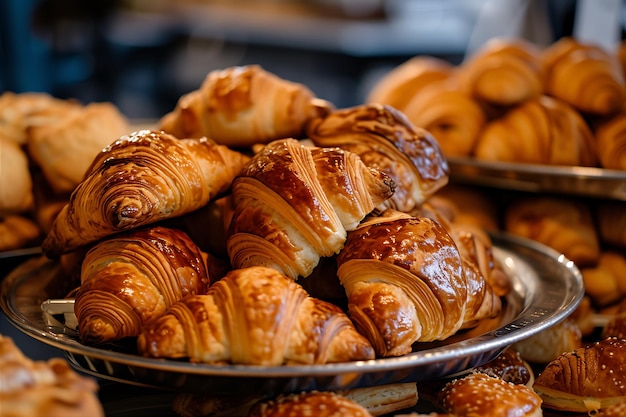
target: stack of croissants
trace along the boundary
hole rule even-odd
[[[449,170],[446,155],[626,169],[625,138],[607,126],[624,124],[625,85],[615,61],[598,49],[566,38],[544,52],[518,39],[491,43],[456,69],[431,57],[417,57],[384,76],[363,105],[338,109],[303,85],[280,78],[255,64],[210,71],[199,88],[181,97],[173,110],[148,129],[130,130],[128,121],[107,104],[107,116],[86,116],[91,107],[37,95],[0,95],[0,138],[12,132],[17,139],[2,141],[2,164],[11,159],[16,169],[37,172],[45,187],[22,184],[34,194],[20,196],[20,209],[1,206],[4,214],[57,202],[47,213],[41,247],[45,257],[61,264],[83,344],[110,348],[129,340],[138,355],[203,363],[279,366],[324,364],[397,357],[466,332],[483,331],[498,322],[513,283],[496,257],[487,223],[463,216],[472,211],[447,196]],[[496,415],[541,416],[544,409],[617,416],[626,406],[625,313],[594,343],[582,345],[579,329],[568,331],[558,353],[547,359],[537,379],[519,352],[531,348],[522,341],[493,362],[455,378],[421,387],[444,416]],[[173,406],[180,415],[233,415],[266,416],[301,415],[388,415],[416,405],[418,383],[401,383],[342,391],[282,393],[276,397],[227,398],[199,393],[180,395]],[[60,137],[92,139],[73,163],[55,154]],[[47,103],[20,112],[21,123],[7,123],[28,100]],[[0,201],[19,201],[2,185]],[[583,68],[560,68],[568,59]],[[1,101],[13,100],[13,114]],[[578,78],[585,88],[573,93]],[[50,102],[63,107],[52,112]]]

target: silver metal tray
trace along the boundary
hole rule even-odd
[[[400,357],[326,365],[266,367],[260,366],[192,364],[186,361],[153,359],[137,356],[131,346],[112,346],[110,350],[82,345],[74,331],[42,313],[41,305],[45,300],[60,298],[59,268],[57,264],[42,257],[33,258],[22,264],[2,281],[0,305],[11,323],[27,335],[64,351],[71,364],[80,371],[109,380],[145,386],[189,391],[206,390],[215,393],[252,392],[268,394],[313,389],[331,389],[370,386],[403,381],[426,381],[454,374],[485,363],[495,358],[509,345],[542,331],[565,318],[576,308],[584,293],[582,276],[572,262],[553,250],[531,241],[503,234],[493,234],[495,255],[514,282],[513,290],[506,298],[502,316],[487,327],[456,335],[445,342],[417,345],[413,353]]]
[[[455,157],[448,157],[451,182],[469,185],[485,186],[517,191],[553,193],[626,201],[626,171],[612,170],[591,167],[543,165],[505,162],[483,161],[471,158]]]

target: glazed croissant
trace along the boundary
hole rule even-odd
[[[403,114],[392,107],[380,104],[368,104],[335,111],[326,117],[313,119],[307,126],[307,136],[319,147],[338,147],[358,154],[365,164],[388,174],[397,185],[392,197],[388,200],[395,209],[405,212],[409,212],[422,203],[448,182],[449,168],[445,157],[436,139],[426,130],[413,126]]]
[[[609,53],[596,45],[583,43],[571,37],[564,37],[543,50],[541,57],[544,89],[545,93],[562,100],[584,113],[599,116],[608,116],[616,113],[623,109],[626,98],[626,88],[621,66],[617,56]]]
[[[510,204],[504,209],[504,230],[510,233],[537,241],[562,253],[579,267],[583,267],[596,264],[600,255],[600,244],[590,208],[585,202],[547,196],[535,196],[521,199]]]
[[[206,293],[210,283],[202,253],[186,234],[178,230],[158,226],[151,228],[142,228],[100,241],[87,252],[81,265],[81,285],[76,295],[74,310],[78,323],[80,337],[83,343],[90,345],[102,344],[138,335],[147,322],[161,316],[174,303],[186,295]]]
[[[537,99],[530,100],[512,109],[500,118],[491,120],[480,134],[473,155],[480,160],[561,165],[597,166],[597,146],[591,130],[579,113],[563,101],[547,96],[542,96]]]
[[[70,251],[118,232],[128,230],[187,213],[202,207],[211,199],[227,191],[235,175],[249,158],[238,152],[205,138],[197,139],[179,139],[163,132],[143,130],[122,137],[103,150],[94,160],[84,179],[72,194],[68,203],[58,215],[42,245],[45,254],[52,257]]]
[[[242,147],[288,137],[301,138],[304,132],[304,124],[309,118],[324,114],[333,107],[329,102],[316,98],[313,92],[303,85],[280,78],[257,65],[249,65],[212,71],[208,74],[198,90],[193,91],[181,97],[174,110],[163,117],[159,123],[161,129],[178,137],[208,137],[221,144]]]
[[[403,111],[407,118],[416,126],[426,129],[436,138],[446,156],[471,156],[477,140],[487,121],[487,114],[479,102],[467,93],[462,91],[455,80],[449,79],[431,83],[420,90],[419,94],[414,95],[404,108]]]
[[[374,352],[368,341],[357,332],[350,320],[341,309],[333,304],[312,297],[298,284],[274,269],[260,266],[231,270],[213,285],[206,295],[189,296],[172,306],[168,313],[147,325],[139,337],[137,343],[140,354],[149,357],[187,358],[191,361],[208,363],[223,362],[252,365],[277,366],[283,364],[316,364],[374,359]]]
[[[522,39],[514,39],[494,38],[486,43],[483,47],[462,63],[458,72],[461,88],[480,102],[500,106],[512,106],[537,97],[542,93],[543,88],[540,70],[540,50],[534,45]]]
[[[388,209],[379,217],[368,218],[356,229],[349,233],[345,246],[337,257],[338,276],[348,296],[348,312],[360,332],[368,338],[379,356],[398,356],[411,352],[413,343],[446,339],[464,327],[476,324],[478,320],[494,316],[500,312],[501,303],[479,271],[477,266],[459,253],[453,239],[441,224],[426,217],[414,217]]]
[[[622,170],[626,170],[626,110],[615,115],[598,123],[595,129],[595,135],[597,142],[598,159],[601,167],[608,169]]]
[[[366,99],[366,103],[373,103],[386,104],[403,112],[411,97],[419,94],[421,89],[434,82],[449,79],[454,75],[455,69],[453,65],[442,59],[430,56],[422,55],[418,55],[408,60],[394,68],[379,79],[369,93]]]
[[[593,412],[613,404],[626,401],[626,380],[626,339],[606,338],[589,346],[580,348],[569,352],[565,352],[549,363],[536,379],[533,388],[543,399],[543,403],[547,408],[565,411],[584,413]]]
[[[366,166],[356,154],[336,148],[308,147],[292,138],[271,142],[244,167],[232,184],[232,196],[234,204],[234,212],[227,235],[227,250],[234,268],[261,265],[273,267],[293,279],[309,276],[322,257],[331,256],[341,251],[348,231],[355,228],[362,219],[374,209],[393,195],[395,184],[387,174]]]

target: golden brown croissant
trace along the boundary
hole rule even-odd
[[[100,102],[82,106],[53,122],[38,126],[31,126],[28,131],[29,135],[27,142],[28,151],[33,160],[41,169],[48,183],[57,194],[70,193],[82,180],[86,171],[97,154],[121,136],[130,131],[128,120],[124,117],[116,106],[108,102]]]
[[[338,276],[346,291],[348,299],[348,312],[360,332],[369,339],[379,356],[398,356],[411,352],[413,343],[446,339],[465,326],[474,325],[481,319],[494,316],[500,311],[501,303],[472,261],[461,256],[453,239],[442,225],[426,217],[414,217],[388,209],[381,216],[367,219],[356,229],[349,233],[345,246],[337,257]]]
[[[309,118],[324,114],[334,107],[329,102],[316,98],[313,92],[303,85],[280,78],[257,65],[250,65],[213,71],[208,74],[198,90],[193,91],[181,97],[174,110],[163,117],[160,122],[161,129],[178,137],[209,137],[218,143],[230,146],[246,146],[289,137],[302,138],[304,131],[304,125]]]
[[[249,158],[240,153],[205,138],[197,139],[178,139],[166,133],[144,130],[122,137],[103,150],[94,160],[85,177],[72,194],[68,203],[59,214],[41,247],[48,256],[56,256],[116,233],[184,214],[202,207],[210,200],[227,191],[235,175]]]
[[[525,197],[510,204],[505,208],[504,219],[504,229],[510,233],[537,241],[562,253],[570,260],[576,263],[578,267],[583,267],[596,264],[600,255],[600,244],[593,220],[590,208],[585,202],[570,200],[571,199],[546,196]]]
[[[139,335],[146,323],[164,314],[171,305],[186,295],[206,293],[210,282],[201,252],[185,233],[178,230],[158,226],[139,229],[98,242],[86,254],[81,266],[81,285],[76,295],[74,311],[76,316],[81,340],[88,345],[101,344]]]
[[[379,104],[366,104],[336,111],[325,117],[313,119],[307,127],[307,136],[319,147],[338,147],[358,154],[366,165],[387,173],[397,185],[394,194],[389,200],[393,208],[408,213],[448,183],[449,167],[436,139],[426,130],[413,126],[403,114],[390,106]]]
[[[475,157],[482,160],[562,165],[597,166],[597,147],[591,130],[579,113],[563,101],[546,96],[540,98],[531,100],[513,108],[503,116],[488,122],[479,136],[474,152]]]
[[[277,366],[283,364],[315,364],[373,359],[375,354],[368,341],[357,332],[350,320],[341,309],[333,304],[312,297],[297,283],[274,269],[260,266],[231,270],[226,276],[213,284],[206,295],[189,296],[174,304],[165,315],[147,325],[139,337],[137,343],[140,354],[149,357],[185,358],[195,362],[227,362],[239,364]]]
[[[525,385],[506,382],[499,378],[482,373],[473,373],[464,377],[450,382],[444,387],[439,396],[439,400],[443,408],[454,415],[463,416],[499,417],[504,416],[529,417],[541,417],[543,413],[541,408],[542,400],[533,390]]]
[[[388,175],[372,168],[368,168],[356,154],[336,148],[308,147],[293,139],[285,139],[270,143],[247,164],[233,182],[232,189],[234,212],[227,235],[227,249],[234,268],[261,265],[274,267],[293,279],[309,276],[322,257],[331,256],[341,251],[348,231],[355,228],[361,220],[375,208],[392,196],[395,184]]]
[[[430,56],[420,55],[411,58],[387,72],[378,80],[369,93],[365,101],[367,103],[373,103],[386,104],[399,110],[403,111],[412,97],[420,93],[421,89],[434,82],[447,79],[453,76],[455,72],[455,67],[450,63],[442,59]]]
[[[617,56],[613,55],[596,45],[581,42],[571,37],[564,37],[543,50],[541,57],[544,89],[545,93],[566,102],[582,112],[598,116],[608,116],[623,110],[626,99],[626,88],[623,73]]]
[[[11,214],[22,214],[32,209],[34,204],[33,181],[29,169],[29,160],[26,153],[22,149],[19,144],[5,138],[0,135],[0,216]]]
[[[250,410],[248,417],[279,417],[302,416],[329,417],[334,416],[372,417],[372,414],[365,408],[352,400],[333,392],[310,391],[305,392],[280,395],[273,399],[262,401]]]
[[[551,409],[584,413],[593,412],[618,402],[626,401],[626,339],[606,338],[589,346],[580,348],[569,352],[565,352],[549,363],[537,377],[533,386],[534,390],[542,397],[544,406]]]
[[[0,415],[4,417],[33,417],[54,416],[75,417],[90,416],[97,417],[104,416],[104,410],[97,396],[98,382],[74,372],[67,362],[60,358],[52,358],[45,361],[34,361],[25,356],[10,337],[0,335]]]
[[[446,156],[468,156],[472,154],[479,135],[487,120],[487,113],[476,100],[461,89],[453,79],[449,79],[432,83],[420,90],[419,94],[414,95],[404,108],[403,111],[408,119],[416,126],[426,129],[436,138]]]
[[[622,252],[611,250],[602,250],[599,255],[596,264],[587,266],[581,269],[582,274],[585,286],[585,293],[589,296],[596,306],[604,307],[620,300],[626,296],[626,276],[623,271],[626,271],[626,256]]]
[[[597,142],[597,147],[598,159],[601,167],[608,169],[622,170],[626,170],[626,111],[623,111],[611,117],[598,123],[595,129],[595,135]]]
[[[11,215],[4,217],[0,217],[0,251],[4,251],[13,250],[35,245],[39,243],[41,236],[41,231],[38,225],[31,218],[21,215]]]
[[[461,64],[458,72],[461,88],[480,102],[500,106],[512,106],[537,97],[542,93],[543,88],[540,70],[540,49],[531,43],[520,38],[513,39],[495,38],[486,43],[482,48],[472,55]]]

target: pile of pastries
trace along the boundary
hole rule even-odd
[[[457,65],[432,56],[417,56],[392,69],[379,80],[369,93],[365,101],[389,104],[405,113],[411,122],[428,130],[437,137],[446,155],[484,160],[573,166],[589,166],[617,170],[626,170],[626,127],[624,63],[626,44],[621,45],[621,52],[607,51],[596,45],[585,43],[565,36],[547,47],[539,47],[523,39],[495,38]]]
[[[122,118],[120,135],[102,128],[104,146],[85,144],[86,165],[71,164],[80,174],[68,188],[52,188],[61,201],[41,239],[42,256],[61,264],[63,286],[73,298],[79,338],[86,345],[108,348],[121,341],[138,355],[203,363],[275,366],[335,363],[397,357],[497,320],[513,284],[496,258],[488,231],[499,226],[488,202],[475,199],[469,204],[448,185],[449,170],[443,141],[430,130],[415,123],[397,107],[374,101],[342,110],[315,95],[306,86],[280,78],[255,65],[211,71],[198,89],[181,97],[174,109],[159,120],[154,129],[130,131]],[[403,383],[341,391],[282,393],[274,397],[233,398],[207,393],[180,394],[172,406],[179,415],[220,415],[278,416],[292,413],[320,415],[390,415],[417,405],[421,393],[444,415],[498,415],[541,416],[545,409],[606,413],[626,400],[626,384],[618,378],[624,374],[624,320],[614,320],[597,341],[583,342],[580,319],[554,328],[554,338],[566,338],[557,351],[535,360],[541,370],[535,379],[534,369],[520,352],[537,350],[547,340],[523,341],[494,361],[450,379],[423,384]],[[15,131],[23,134],[17,148],[26,155],[28,172],[41,172],[41,183],[50,185],[62,175],[36,163],[36,111],[23,110]],[[509,229],[518,234],[538,228],[524,225],[530,214],[521,214]],[[44,121],[58,142],[66,116],[60,122]],[[546,234],[563,238],[562,230],[545,227]],[[78,114],[89,107],[66,102]],[[79,131],[69,131],[67,138],[85,138]],[[599,250],[589,265],[600,265]],[[586,248],[570,255],[590,256]],[[74,121],[87,125],[84,115]]]

